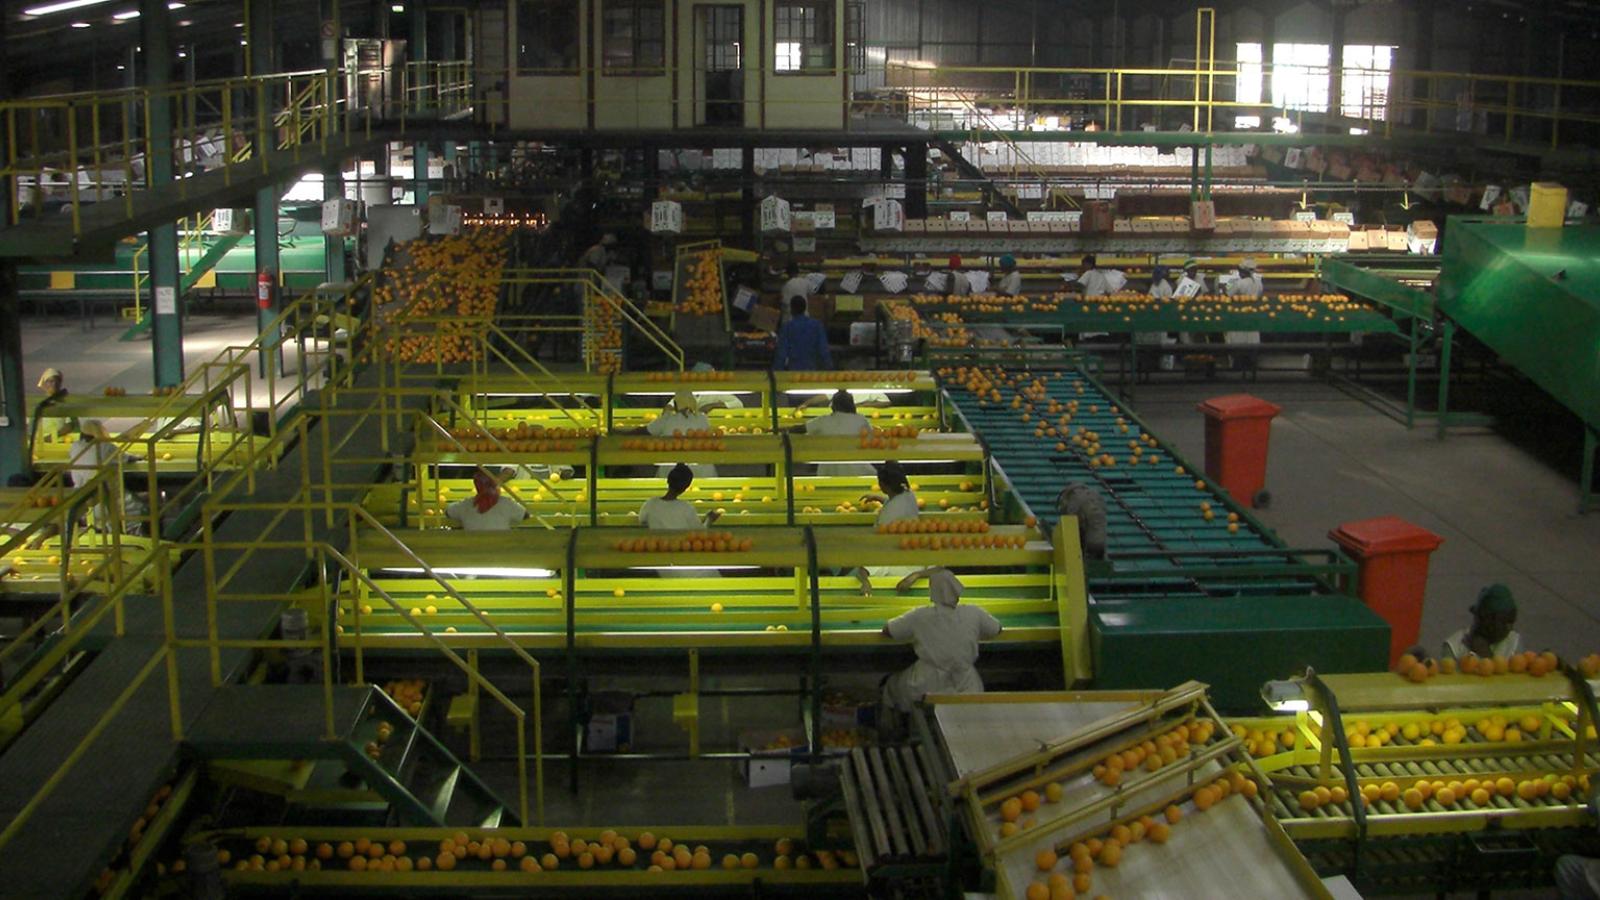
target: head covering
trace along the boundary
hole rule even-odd
[[[78,433],[102,440],[108,440],[109,436],[101,420],[90,419],[81,421]]]
[[[1241,260],[1239,267],[1241,271],[1253,271],[1257,268],[1256,260],[1250,257],[1246,257]]]
[[[1517,608],[1515,599],[1510,589],[1502,583],[1496,583],[1485,587],[1480,591],[1474,611],[1478,613],[1500,613],[1515,612]]]
[[[39,388],[44,388],[45,382],[53,378],[58,379],[64,379],[63,373],[58,369],[51,367],[44,370],[41,374],[36,385]]]
[[[1169,275],[1169,267],[1162,265],[1153,266],[1152,273],[1152,281],[1162,281],[1167,279]]]
[[[692,484],[694,476],[691,468],[683,463],[678,463],[668,472],[667,479],[669,493],[680,494]]]
[[[476,494],[474,498],[474,505],[480,514],[487,513],[499,500],[499,482],[486,471],[479,469],[473,475],[473,483]]]
[[[1092,269],[1097,268],[1097,256],[1094,254],[1086,254],[1082,257],[1081,266],[1085,268]]]
[[[693,392],[687,389],[680,389],[675,392],[674,399],[674,406],[681,413],[692,413],[698,411],[698,405]]]
[[[951,254],[948,259],[948,267],[952,269],[956,269],[961,267],[963,262],[961,257],[957,254]]]
[[[843,413],[853,413],[857,411],[853,396],[848,390],[840,389],[831,396],[830,407],[833,411]]]
[[[697,373],[714,372],[715,370],[711,363],[703,361],[695,363],[689,371]]]
[[[618,240],[614,233],[607,233],[602,236],[600,242],[602,246],[613,246],[617,244]]]
[[[947,608],[953,608],[957,606],[960,597],[964,589],[963,583],[952,573],[948,569],[938,568],[928,575],[930,598],[936,605]]]
[[[1192,269],[1199,269],[1199,261],[1194,258],[1188,258],[1183,262],[1182,266],[1185,271]]]
[[[1009,254],[1007,254],[1000,257],[999,264],[1002,269],[1012,269],[1016,267],[1016,261],[1015,257]]]
[[[894,461],[888,461],[877,467],[877,476],[880,484],[886,491],[892,488],[909,489],[909,482],[905,473],[898,463]]]

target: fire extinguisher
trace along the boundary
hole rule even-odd
[[[273,277],[268,271],[262,271],[258,273],[256,296],[259,310],[266,311],[272,309]]]

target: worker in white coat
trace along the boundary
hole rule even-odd
[[[920,504],[911,489],[908,478],[897,462],[889,461],[877,468],[878,486],[883,493],[866,495],[861,499],[881,502],[875,518],[875,525],[881,527],[897,522],[915,519],[920,516]],[[870,596],[872,592],[871,579],[873,572],[861,566],[855,572],[863,596]],[[875,570],[879,575],[887,577],[899,577],[919,570],[915,567],[879,566]]]
[[[808,435],[847,437],[870,435],[874,430],[868,419],[857,411],[855,400],[849,391],[841,389],[832,394],[829,414],[808,420],[803,431]],[[817,474],[824,476],[853,475],[872,475],[876,470],[872,463],[856,462],[824,462],[817,465]]]
[[[1015,296],[1022,293],[1022,276],[1014,256],[1008,254],[1002,256],[999,261],[1000,276],[997,280],[994,292],[1004,296]]]
[[[457,501],[446,508],[445,515],[466,531],[498,531],[509,530],[517,523],[526,518],[527,510],[516,500],[500,495],[500,481],[485,470],[479,469],[473,475],[474,496]]]
[[[1161,300],[1170,299],[1174,293],[1174,288],[1169,279],[1169,270],[1167,266],[1161,265],[1153,266],[1151,283],[1147,293],[1150,298]]]
[[[592,269],[603,277],[615,256],[618,239],[614,233],[606,233],[594,244],[589,247],[580,258],[580,268]]]
[[[645,432],[656,437],[686,436],[691,433],[710,433],[712,427],[707,416],[700,406],[693,392],[687,389],[681,389],[675,392],[674,398],[655,419],[646,426]],[[716,477],[718,473],[714,464],[697,463],[688,466],[696,477]],[[658,475],[667,476],[673,467],[668,465],[658,466]]]
[[[786,279],[780,289],[781,308],[788,310],[794,297],[807,301],[816,291],[814,280],[807,274],[801,272],[797,264],[792,261],[787,264],[785,269]]]
[[[652,530],[685,531],[697,531],[710,526],[721,516],[715,511],[710,512],[702,519],[692,504],[680,498],[693,483],[694,475],[690,466],[680,463],[671,468],[667,476],[667,490],[662,496],[646,500],[638,512],[639,525]],[[660,576],[669,578],[720,577],[718,569],[682,568],[660,569]]]
[[[1103,296],[1118,292],[1126,286],[1127,280],[1125,274],[1117,270],[1099,268],[1095,254],[1087,254],[1082,259],[1076,283],[1085,298]]]
[[[945,293],[951,296],[964,296],[972,293],[972,287],[971,280],[962,268],[963,260],[959,255],[952,254],[948,260],[948,269]]]
[[[1228,283],[1226,290],[1227,296],[1231,298],[1241,297],[1246,298],[1260,297],[1264,291],[1264,283],[1256,270],[1256,261],[1252,258],[1246,257],[1241,261],[1235,278]],[[1239,344],[1258,345],[1260,341],[1260,333],[1256,331],[1225,331],[1225,341],[1229,344]],[[1252,354],[1248,356],[1241,355],[1242,368],[1255,368],[1256,356]]]
[[[927,694],[978,693],[983,692],[983,682],[975,667],[981,641],[997,637],[1002,631],[1001,623],[984,608],[959,603],[964,586],[948,569],[934,567],[913,572],[899,582],[898,591],[908,592],[921,578],[928,578],[931,605],[909,611],[888,621],[881,632],[889,639],[912,642],[918,660],[909,667],[889,677],[884,683],[883,702],[888,708],[907,713]]]

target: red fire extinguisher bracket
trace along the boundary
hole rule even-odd
[[[263,311],[271,309],[273,305],[274,279],[271,273],[266,271],[258,272],[256,295],[258,308]]]

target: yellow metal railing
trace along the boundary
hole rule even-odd
[[[170,155],[176,169],[214,158],[229,184],[238,165],[258,165],[261,172],[270,170],[270,154],[250,152],[247,148],[274,147],[298,157],[303,148],[327,149],[331,141],[347,142],[359,131],[370,137],[374,122],[397,121],[403,129],[407,119],[455,114],[471,108],[471,72],[460,62],[408,63],[404,79],[427,87],[405,90],[397,102],[381,105],[348,96],[344,88],[367,72],[315,70],[191,82],[162,89],[136,88],[13,99],[0,102],[0,125],[5,128],[7,148],[0,176],[15,179],[20,188],[9,199],[9,222],[21,220],[25,197],[36,216],[50,193],[63,190],[75,235],[81,234],[83,201],[119,200],[125,218],[133,218],[136,195],[151,187],[148,166],[154,156]],[[151,135],[157,114],[171,117],[172,144],[159,147]],[[171,183],[180,198],[189,196],[188,178],[177,178]]]
[[[503,274],[503,284],[517,286],[563,286],[582,291],[580,321],[574,329],[583,335],[583,353],[586,371],[604,370],[609,367],[602,364],[607,352],[620,352],[620,348],[610,348],[601,332],[625,325],[633,329],[666,358],[668,366],[681,371],[684,365],[684,352],[670,334],[605,280],[602,274],[590,269],[509,269]],[[560,317],[536,316],[501,316],[502,323],[527,331],[542,330],[568,330],[559,325]]]

